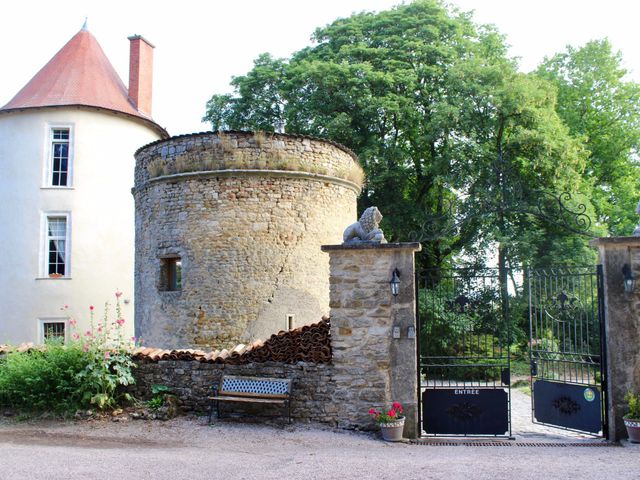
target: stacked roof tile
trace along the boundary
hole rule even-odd
[[[201,350],[189,349],[172,350],[146,347],[139,347],[133,351],[133,358],[137,360],[155,362],[162,360],[173,360],[196,361],[208,363],[231,364],[261,363],[269,361],[288,363],[295,363],[301,361],[316,363],[330,363],[332,354],[330,336],[330,319],[325,317],[318,323],[301,327],[290,331],[282,331],[273,335],[265,341],[259,340],[249,345],[238,344],[234,349],[226,349],[207,352]],[[0,345],[0,354],[12,351],[26,351],[37,348],[31,343],[16,346]]]

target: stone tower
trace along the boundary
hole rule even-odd
[[[340,243],[344,227],[356,220],[356,200],[362,187],[363,172],[353,152],[337,144],[303,136],[257,132],[225,132],[183,135],[150,144],[137,151],[134,195],[136,207],[136,333],[149,345],[166,348],[225,348],[268,336],[279,331],[315,322],[329,312],[328,256],[319,249],[322,244]]]

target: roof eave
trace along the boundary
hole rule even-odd
[[[170,137],[168,131],[154,121],[141,115],[136,115],[114,109],[92,105],[76,104],[70,104],[66,105],[52,105],[44,106],[22,107],[6,108],[0,109],[0,114],[3,114],[33,110],[67,108],[79,108],[93,110],[103,111],[127,117],[143,123],[151,128],[161,136],[161,141]]]

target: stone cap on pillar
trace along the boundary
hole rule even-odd
[[[421,244],[417,242],[387,243],[361,242],[362,243],[350,244],[328,245],[321,246],[321,250],[324,252],[346,250],[397,250],[402,249],[414,251],[414,252],[421,251]]]
[[[595,239],[590,241],[589,245],[593,247],[603,247],[607,246],[611,248],[621,248],[625,247],[630,246],[640,247],[640,237],[636,236],[628,236],[626,237],[604,237]]]

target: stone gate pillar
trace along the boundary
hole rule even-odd
[[[373,244],[364,243],[353,245],[328,245],[321,248],[330,255],[330,303],[332,350],[336,387],[335,402],[339,407],[340,427],[373,428],[373,423],[368,413],[370,408],[390,408],[392,401],[400,402],[406,410],[404,437],[413,438],[418,436],[418,410],[417,381],[415,276],[414,253],[422,249],[419,243]],[[396,298],[391,294],[390,283],[394,269],[398,269],[400,278],[400,291]]]
[[[622,417],[625,413],[624,396],[628,390],[640,391],[640,237],[613,237],[594,240],[590,245],[598,247],[600,262],[603,266],[605,324],[607,355],[607,386],[610,441],[627,437]],[[624,264],[629,264],[633,273],[638,280],[635,291],[631,293],[624,293],[622,272]]]

